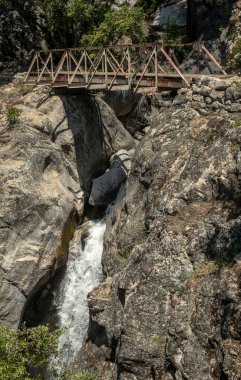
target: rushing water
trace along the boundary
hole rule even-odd
[[[69,259],[66,272],[65,278],[61,286],[57,302],[59,324],[61,328],[65,329],[65,333],[60,337],[59,346],[62,352],[58,365],[61,369],[72,362],[82,346],[83,340],[88,330],[89,318],[89,311],[87,303],[87,294],[97,286],[98,286],[102,279],[102,269],[101,260],[103,248],[103,239],[106,226],[104,221],[93,221],[89,223],[89,234],[83,249],[81,247],[81,242],[74,246],[70,247]]]
[[[57,368],[59,372],[74,361],[81,348],[89,326],[89,311],[87,301],[87,297],[88,293],[98,286],[103,279],[103,275],[101,262],[103,249],[103,243],[106,226],[105,219],[98,221],[89,221],[88,236],[85,240],[84,248],[82,247],[80,235],[79,241],[73,240],[70,246],[68,262],[65,276],[55,297],[55,304],[57,307],[57,311],[59,323],[59,327],[64,329],[64,333],[59,340],[59,348],[61,352],[60,356],[57,361],[53,359],[50,364],[50,368]],[[125,196],[125,185],[123,184],[120,189],[116,198],[115,202],[109,205],[105,214],[110,215]]]

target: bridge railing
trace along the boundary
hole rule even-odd
[[[182,86],[189,86],[191,81],[195,76],[205,72],[213,75],[227,75],[221,66],[202,42],[197,42],[192,44],[178,44],[165,46],[161,44],[118,45],[111,46],[67,49],[40,50],[35,52],[25,79],[25,83],[50,84],[54,87],[83,88],[87,89],[101,89],[116,90],[133,89],[134,92],[156,90],[161,87],[174,88]]]

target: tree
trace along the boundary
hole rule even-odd
[[[107,12],[105,15],[104,21],[90,33],[83,36],[81,40],[81,44],[84,45],[94,46],[103,45],[114,44],[118,42],[122,37],[127,36],[131,39],[133,43],[137,43],[143,40],[144,36],[143,22],[145,15],[141,7],[134,7],[132,8],[126,5],[119,9]]]

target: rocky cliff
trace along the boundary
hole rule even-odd
[[[108,362],[112,364],[112,372],[115,379],[124,380],[183,380],[240,379],[241,367],[240,320],[241,226],[240,189],[241,167],[241,84],[239,80],[225,81],[204,79],[190,90],[181,90],[174,99],[158,95],[159,115],[150,119],[150,128],[139,144],[135,152],[130,176],[127,185],[127,195],[107,224],[103,265],[108,280],[88,296],[93,325],[97,325],[102,333],[102,345],[98,350],[89,341],[86,345],[85,350],[93,362],[93,350],[98,360],[97,371],[103,372]],[[96,338],[90,336],[94,344]]]
[[[134,142],[132,138],[115,115],[114,111],[100,98],[89,96],[51,96],[49,88],[37,88],[24,95],[29,90],[21,85],[14,84],[1,87],[1,114],[0,139],[1,149],[0,158],[1,166],[0,249],[0,323],[16,328],[21,321],[25,307],[32,298],[50,279],[59,267],[67,262],[69,242],[72,238],[76,225],[80,222],[83,215],[84,199],[90,191],[92,179],[103,173],[108,166],[111,155],[121,149],[132,149]],[[22,112],[16,123],[7,121],[5,111],[14,105]]]
[[[69,242],[73,236],[76,224],[81,223],[92,185],[92,179],[101,176],[108,167],[111,156],[121,149],[132,150],[133,161],[126,188],[126,196],[107,221],[103,259],[103,269],[107,279],[89,295],[90,324],[86,342],[80,354],[80,368],[93,368],[101,379],[107,380],[109,376],[119,380],[239,380],[241,370],[240,320],[241,224],[240,192],[241,158],[241,84],[239,78],[225,81],[203,78],[190,89],[181,89],[177,95],[168,92],[142,99],[124,122],[134,137],[125,129],[115,114],[123,116],[130,112],[136,101],[130,94],[125,98],[119,94],[116,102],[111,101],[116,112],[107,105],[108,98],[84,94],[76,96],[53,95],[47,86],[33,89],[29,92],[20,85],[1,86],[1,185],[0,322],[15,327],[19,326],[24,311],[37,292],[41,291],[67,259]],[[22,111],[16,123],[7,122],[4,110],[14,105]]]

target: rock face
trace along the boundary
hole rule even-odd
[[[178,27],[182,27],[186,26],[187,10],[187,5],[185,0],[181,0],[181,1],[164,2],[160,8],[157,11],[153,21],[153,26],[163,26],[171,22],[175,24]]]
[[[141,141],[136,150],[127,187],[127,195],[108,222],[106,232],[103,265],[107,278],[106,283],[92,293],[89,298],[92,320],[105,335],[106,350],[99,349],[103,356],[103,367],[99,362],[96,368],[101,372],[107,358],[114,366],[114,378],[120,380],[193,380],[240,379],[241,368],[240,289],[241,255],[241,150],[241,83],[203,79],[191,90],[182,90],[169,106],[159,98],[159,115],[153,120],[150,130]],[[102,295],[104,285],[108,283],[108,292]]]
[[[88,195],[93,177],[97,177],[107,169],[111,155],[121,149],[130,149],[133,145],[133,139],[118,120],[114,113],[104,101],[90,96],[51,96],[49,88],[37,88],[22,96],[26,89],[21,86],[1,86],[1,114],[0,141],[1,147],[0,160],[1,164],[0,233],[0,323],[15,327],[19,325],[25,305],[41,287],[46,284],[57,268],[65,263],[67,259],[69,242],[73,235],[76,223],[82,215],[84,198]],[[6,109],[14,105],[22,112],[16,123],[7,124],[5,114]]]

